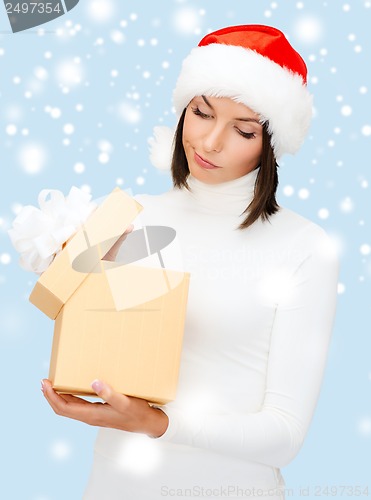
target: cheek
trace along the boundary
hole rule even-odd
[[[256,160],[260,158],[262,151],[262,141],[258,139],[252,139],[250,140],[246,139],[242,139],[248,144],[246,144],[240,140],[233,144],[230,151],[234,158],[237,165],[245,166],[251,162],[256,162]]]

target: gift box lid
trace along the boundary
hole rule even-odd
[[[119,188],[115,188],[89,217],[85,223],[56,257],[48,268],[42,274],[32,290],[29,300],[50,318],[55,319],[63,306],[91,272],[97,267],[101,265],[101,259],[119,238],[143,208],[139,203]],[[79,266],[74,265],[74,261],[81,261],[81,254],[84,254],[84,262],[83,271],[79,270]]]

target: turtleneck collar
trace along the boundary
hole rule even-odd
[[[259,167],[243,176],[233,180],[216,184],[205,183],[197,179],[190,174],[186,180],[190,189],[189,194],[193,199],[195,205],[204,212],[210,213],[235,215],[237,217],[242,214],[253,199],[255,183],[259,169]]]

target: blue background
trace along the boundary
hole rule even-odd
[[[326,490],[316,491],[316,486],[333,488],[334,497],[356,497],[356,491],[341,490],[341,486],[369,486],[371,495],[371,380],[370,301],[371,295],[370,168],[371,112],[370,51],[371,1],[357,0],[347,3],[340,1],[199,1],[98,0],[81,2],[69,13],[40,27],[13,35],[4,9],[0,4],[0,135],[1,139],[0,256],[0,361],[2,392],[1,415],[1,468],[0,497],[9,500],[80,500],[89,472],[96,429],[56,416],[44,400],[39,389],[39,380],[48,375],[53,323],[27,301],[37,276],[22,270],[6,232],[22,205],[36,205],[39,191],[44,188],[61,189],[66,195],[73,184],[91,192],[95,199],[109,193],[117,184],[134,192],[159,193],[171,187],[171,177],[149,165],[147,141],[155,124],[175,125],[171,95],[183,59],[206,32],[234,24],[254,23],[271,24],[284,31],[309,65],[309,88],[315,97],[315,116],[308,138],[297,156],[282,158],[280,172],[279,202],[322,225],[336,241],[341,257],[338,309],[327,369],[317,411],[303,447],[296,459],[283,470],[290,498],[301,498],[307,490],[310,498],[326,497]]]

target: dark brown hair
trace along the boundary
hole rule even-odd
[[[267,122],[263,125],[262,148],[262,153],[259,172],[256,179],[253,199],[243,213],[247,215],[243,222],[239,225],[239,229],[247,228],[260,218],[265,221],[268,221],[270,216],[276,213],[280,208],[276,200],[276,193],[278,185],[278,166],[271,144],[271,137],[268,131]],[[182,143],[183,128],[186,110],[185,108],[178,123],[174,139],[174,149],[172,159],[171,170],[174,186],[180,188],[184,187],[189,190],[187,179],[189,172],[188,164]]]

